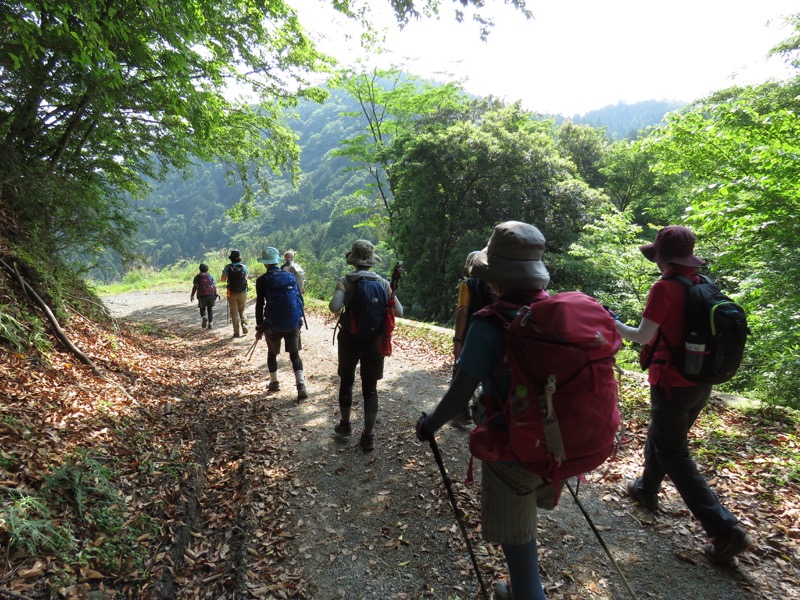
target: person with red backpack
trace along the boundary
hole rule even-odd
[[[199,266],[199,273],[194,277],[190,300],[192,303],[197,295],[200,314],[202,321],[201,328],[213,329],[213,308],[218,297],[216,287],[216,283],[214,277],[208,272],[209,268],[207,264],[201,263]]]
[[[644,467],[641,477],[627,483],[627,495],[642,508],[654,511],[659,509],[658,492],[667,474],[692,514],[696,517],[712,542],[704,547],[704,553],[710,561],[720,564],[729,563],[738,555],[753,546],[753,539],[739,524],[738,519],[723,506],[691,458],[687,434],[710,397],[712,384],[692,381],[683,376],[673,356],[680,356],[684,340],[684,328],[687,287],[680,279],[688,279],[696,284],[702,282],[696,268],[705,262],[693,254],[696,237],[692,231],[682,226],[669,226],[659,230],[653,242],[639,248],[648,261],[655,262],[662,276],[650,288],[640,324],[636,328],[617,321],[617,327],[624,338],[642,344],[642,366],[648,369],[651,403],[650,414],[651,420],[644,449]]]
[[[539,573],[536,536],[537,508],[537,490],[544,482],[543,477],[510,459],[497,462],[482,461],[481,521],[484,540],[501,545],[508,565],[510,582],[498,582],[495,586],[495,598],[511,598],[511,589],[516,600],[545,600]],[[489,284],[500,300],[519,307],[549,297],[546,289],[551,278],[542,261],[546,239],[536,227],[522,222],[510,221],[495,226],[487,246],[473,259],[472,274]],[[474,319],[468,330],[459,357],[457,370],[445,395],[429,415],[423,413],[416,426],[416,435],[420,441],[431,441],[439,428],[466,409],[476,388],[481,383],[484,395],[506,399],[511,385],[511,373],[505,366],[505,328],[489,319]]]
[[[341,327],[337,337],[338,345],[338,373],[340,380],[338,399],[340,410],[340,420],[333,430],[338,436],[346,437],[352,434],[351,413],[356,369],[359,365],[364,406],[364,425],[359,446],[366,452],[374,449],[374,430],[377,419],[378,407],[377,381],[383,378],[384,357],[380,347],[387,311],[391,310],[396,317],[403,317],[403,308],[398,298],[394,295],[390,282],[370,269],[383,261],[376,253],[372,243],[367,240],[356,240],[345,257],[347,263],[356,269],[338,279],[329,307],[331,313],[341,313],[337,327]]]

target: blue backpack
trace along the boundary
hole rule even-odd
[[[281,332],[286,332],[298,329],[302,323],[304,305],[294,275],[283,271],[276,271],[266,274],[266,303],[265,320],[271,330]]]
[[[348,328],[350,332],[360,338],[377,338],[383,334],[386,315],[389,300],[383,280],[363,277],[356,280],[352,288],[352,295],[350,301],[346,306]]]

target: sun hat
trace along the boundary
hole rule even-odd
[[[261,263],[267,265],[274,265],[280,263],[280,257],[279,252],[276,248],[272,247],[267,247],[262,250],[261,257],[257,260]]]
[[[353,243],[351,250],[347,253],[345,257],[348,264],[356,266],[374,266],[382,262],[381,258],[376,254],[372,243],[367,240],[358,240]]]
[[[497,284],[506,289],[545,289],[549,283],[550,276],[542,261],[545,245],[545,239],[542,233],[532,225],[517,221],[509,221],[496,225],[486,247],[474,259],[471,270],[472,275],[487,282]]]
[[[699,266],[705,264],[705,261],[694,255],[693,251],[696,238],[695,234],[687,228],[682,226],[667,226],[658,231],[657,235],[652,243],[640,246],[640,251],[649,261],[657,263],[672,263],[687,266]]]
[[[236,249],[232,249],[230,252],[228,259],[232,261],[237,261],[241,260],[241,255],[240,251]]]
[[[475,250],[470,252],[467,256],[465,260],[464,266],[464,270],[471,276],[471,269],[475,259],[480,252],[479,250]]]

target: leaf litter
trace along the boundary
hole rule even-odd
[[[59,507],[61,520],[75,523],[79,553],[30,552],[10,539],[5,521],[0,526],[7,556],[0,577],[0,587],[29,598],[256,598],[433,598],[449,600],[481,597],[464,541],[431,453],[414,438],[413,427],[419,413],[433,406],[446,389],[450,368],[442,343],[429,344],[399,328],[380,388],[380,408],[375,451],[364,454],[357,445],[361,405],[355,401],[353,439],[340,439],[331,432],[338,416],[335,347],[331,345],[332,318],[310,313],[302,351],[310,397],[298,405],[286,355],[279,356],[280,393],[266,392],[266,348],[259,346],[252,361],[243,358],[251,342],[231,339],[229,328],[200,331],[195,307],[187,307],[182,293],[134,294],[110,300],[111,309],[127,318],[106,327],[73,315],[66,330],[80,348],[129,392],[130,397],[57,350],[45,357],[0,353],[0,440],[3,459],[0,471],[4,511],[20,494],[36,494],[46,475],[81,449],[88,449],[112,467],[132,524],[145,515],[153,525],[135,541],[145,560],[111,569],[96,558],[106,538],[80,520],[74,509]],[[797,420],[760,413],[746,416],[716,400],[708,407],[714,425],[697,424],[692,444],[698,450],[712,430],[730,432],[724,453],[701,453],[700,466],[717,493],[755,536],[758,545],[733,568],[709,566],[699,551],[706,538],[669,483],[664,486],[661,511],[653,515],[628,503],[624,482],[639,473],[648,417],[641,377],[629,373],[621,380],[626,429],[617,457],[579,486],[577,494],[639,598],[796,599],[800,550]],[[617,573],[566,491],[557,510],[539,513],[539,558],[548,599],[629,598]],[[507,576],[501,550],[480,538],[480,481],[466,486],[467,434],[461,427],[443,427],[438,438],[460,510],[487,585]]]

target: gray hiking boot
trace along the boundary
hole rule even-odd
[[[374,432],[366,433],[368,432],[362,432],[360,442],[360,446],[364,452],[374,450]]]
[[[657,495],[650,495],[643,492],[639,485],[639,480],[637,479],[628,482],[626,489],[628,496],[642,508],[652,511],[659,511],[659,500]]]
[[[304,383],[301,383],[297,384],[297,397],[298,401],[303,400],[308,398],[308,394]]]
[[[513,600],[510,583],[505,581],[499,581],[494,584],[493,590],[494,592],[493,598],[496,600]]]
[[[335,433],[341,436],[350,436],[352,432],[351,422],[349,421],[346,422],[340,421],[334,428]]]
[[[248,330],[247,325],[246,323],[242,323],[241,327],[243,335],[244,334],[248,334]]]
[[[279,381],[275,380],[270,382],[268,387],[268,391],[272,392],[276,392],[280,390],[280,386]]]
[[[712,544],[709,544],[704,547],[704,554],[710,561],[716,564],[732,563],[737,555],[748,550],[754,546],[754,542],[751,536],[738,525],[734,525],[727,535],[715,537]]]
[[[213,328],[213,324],[212,321],[209,321],[207,325],[207,329],[209,329],[209,330]]]
[[[207,317],[203,316],[205,317],[202,317],[202,323],[201,328],[205,329],[207,327],[208,321]]]

